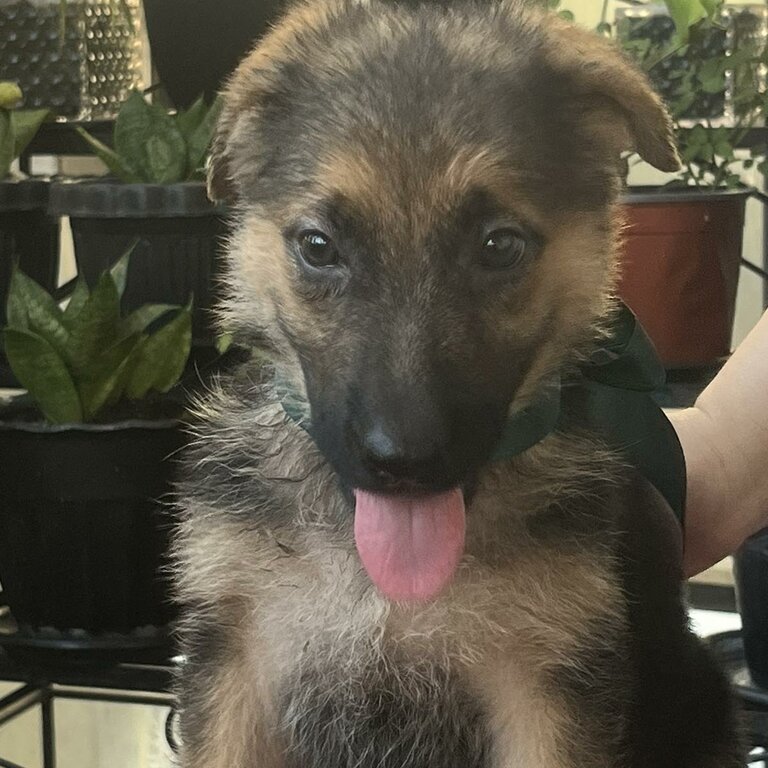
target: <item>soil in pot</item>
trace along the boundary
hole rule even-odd
[[[729,354],[742,246],[745,201],[749,195],[748,191],[667,190],[631,188],[622,200],[627,225],[624,233],[620,295],[636,314],[654,343],[666,368],[700,367],[711,365]]]

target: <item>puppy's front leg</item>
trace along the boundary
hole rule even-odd
[[[626,707],[619,700],[613,700],[608,677],[589,674],[583,685],[578,684],[579,662],[577,658],[575,670],[555,667],[538,673],[533,662],[529,668],[496,666],[479,674],[475,682],[485,699],[493,741],[493,756],[488,768],[628,768],[628,764],[621,759],[621,739]]]
[[[247,645],[238,626],[213,620],[211,616],[187,616],[182,643],[186,661],[179,683],[181,746],[179,768],[284,768],[282,750],[275,740],[274,714],[269,705],[268,681],[258,666],[258,657],[253,648]]]

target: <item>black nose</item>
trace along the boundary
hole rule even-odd
[[[445,439],[440,429],[434,424],[419,423],[403,424],[398,428],[394,425],[387,425],[382,422],[376,422],[363,430],[359,437],[359,447],[361,463],[372,476],[382,483],[408,482],[420,485],[431,485],[442,472],[445,458]]]

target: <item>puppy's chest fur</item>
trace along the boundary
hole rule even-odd
[[[583,729],[599,727],[601,744],[618,744],[626,688],[620,684],[625,664],[626,616],[612,547],[615,533],[604,495],[597,492],[610,461],[594,446],[573,438],[553,437],[513,467],[496,467],[484,477],[469,510],[466,554],[452,585],[436,602],[421,606],[393,605],[379,596],[364,573],[354,548],[351,509],[307,437],[271,406],[246,417],[228,401],[215,417],[227,420],[210,431],[186,491],[193,501],[180,540],[182,596],[199,605],[229,595],[237,611],[227,619],[237,625],[250,662],[242,674],[251,675],[265,699],[260,717],[271,723],[288,768],[345,768],[374,765],[380,768],[509,768],[559,766],[564,755],[576,756],[582,743],[595,743]],[[577,755],[584,767],[609,765],[602,756]],[[593,709],[612,713],[612,721],[594,715]],[[252,456],[236,458],[245,445]]]
[[[298,583],[297,596],[265,605],[255,620],[275,673],[278,712],[291,768],[346,768],[350,766],[473,768],[543,766],[578,746],[581,683],[596,696],[617,696],[623,619],[616,587],[597,572],[597,564],[567,563],[563,572],[552,576],[530,559],[504,573],[472,561],[470,555],[449,592],[433,605],[413,608],[386,605],[365,582],[365,576],[346,558],[323,570],[335,579],[316,575]],[[615,661],[598,670],[584,667],[598,657]],[[623,703],[619,699],[612,708],[619,722]],[[611,742],[611,726],[601,737]]]

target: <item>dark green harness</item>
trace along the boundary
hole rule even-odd
[[[506,460],[523,453],[554,431],[573,427],[597,433],[662,494],[682,526],[684,519],[686,476],[682,449],[673,428],[652,395],[665,385],[665,372],[648,337],[629,309],[622,305],[608,336],[570,379],[552,381],[544,387],[538,401],[509,418],[494,454],[494,460]],[[309,425],[309,405],[287,387],[277,382],[277,392],[286,413],[305,430]]]
[[[553,431],[575,427],[597,433],[659,491],[669,504],[682,527],[684,520],[686,476],[683,452],[673,427],[652,396],[665,386],[665,371],[651,342],[631,311],[622,305],[608,336],[569,381],[551,381],[535,404],[509,418],[494,454],[496,461],[512,458],[535,445]]]

